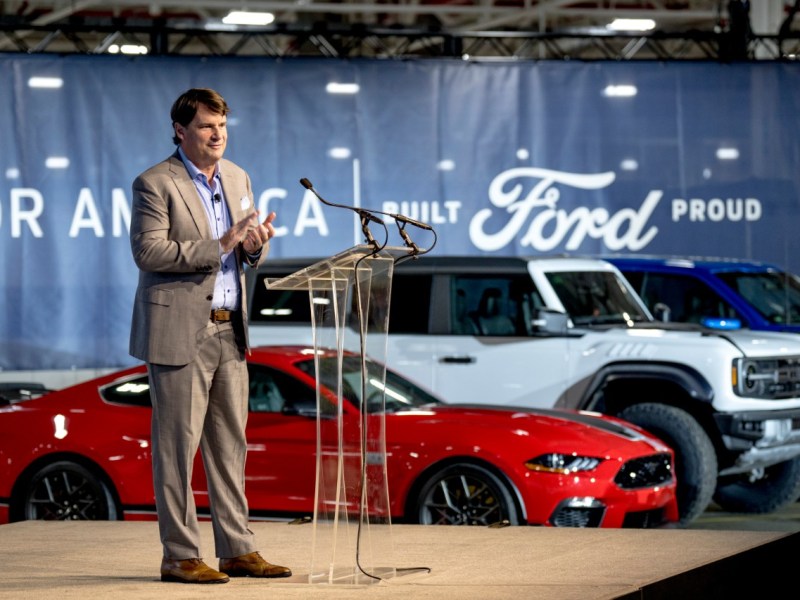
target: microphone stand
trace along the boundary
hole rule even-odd
[[[365,211],[358,211],[360,218],[362,233],[364,234],[366,242],[373,247],[373,254],[377,254],[382,248],[386,246],[386,241],[383,245],[379,245],[373,236],[369,228],[370,215]],[[388,240],[388,231],[387,233],[387,242]]]
[[[425,223],[420,222],[400,214],[390,214],[389,216],[393,217],[398,228],[398,231],[405,244],[411,251],[408,255],[398,258],[395,262],[395,266],[400,263],[412,259],[416,260],[421,256],[430,252],[436,244],[438,237],[433,227]],[[418,228],[430,231],[435,238],[430,248],[423,250],[418,247],[411,239],[406,229],[406,225],[411,225]]]
[[[408,234],[405,230],[406,223],[401,224],[400,221],[396,221],[398,228],[399,233],[401,237],[407,246],[412,250],[412,254],[416,257],[421,252],[418,246],[413,242]]]

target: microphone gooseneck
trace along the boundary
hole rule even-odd
[[[436,233],[432,226],[428,224],[397,213],[391,213],[378,210],[369,210],[358,207],[339,204],[325,200],[314,188],[309,179],[303,178],[298,181],[306,189],[312,192],[320,201],[329,206],[349,209],[360,215],[362,230],[368,243],[374,246],[378,250],[387,245],[378,246],[371,234],[367,225],[370,221],[386,227],[385,222],[374,213],[390,216],[396,223],[400,234],[405,244],[411,251],[411,257],[415,258],[432,250],[433,246],[423,251],[413,242],[405,229],[406,225],[411,225],[420,229],[432,232],[435,246]]]
[[[366,218],[368,220],[384,226],[383,220],[378,217],[371,211],[358,207],[334,203],[326,200],[315,190],[311,182],[306,178],[300,179],[300,184],[305,188],[312,192],[320,201],[329,206],[348,209],[357,213],[362,219]]]
[[[310,181],[306,178],[301,178],[300,183],[302,186],[310,191],[322,202],[327,205],[332,207],[343,208],[354,211],[360,218],[362,233],[364,234],[366,242],[371,245],[376,253],[385,247],[388,237],[388,231],[384,221],[368,210],[357,207],[335,203],[325,200],[314,188]],[[369,222],[373,222],[382,226],[386,232],[386,240],[383,245],[377,243],[368,227]]]

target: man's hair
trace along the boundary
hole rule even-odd
[[[172,106],[170,113],[173,125],[173,132],[175,123],[177,123],[185,127],[193,120],[200,104],[205,105],[208,109],[217,114],[226,115],[231,111],[221,95],[212,89],[204,88],[194,88],[188,90],[179,96]],[[176,134],[173,134],[173,141],[175,145],[180,145],[180,140]]]

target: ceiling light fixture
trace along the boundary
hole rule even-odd
[[[616,31],[649,31],[654,29],[656,24],[654,20],[650,19],[617,18],[611,23],[606,26],[609,29]]]
[[[65,169],[69,166],[70,162],[67,157],[59,156],[51,156],[46,158],[45,163],[45,167],[49,169]]]
[[[63,87],[63,79],[60,77],[36,76],[31,76],[28,81],[28,86],[32,88],[49,89],[57,89]]]
[[[737,148],[733,147],[721,147],[716,150],[716,155],[719,160],[735,160],[739,158],[739,152]]]
[[[638,91],[636,85],[624,84],[613,85],[612,84],[603,89],[603,96],[612,98],[629,97],[637,96]]]
[[[144,55],[148,53],[147,47],[143,45],[131,44],[125,44],[121,45],[113,44],[108,47],[108,53],[113,54],[121,53],[127,55]]]
[[[356,83],[347,83],[329,82],[326,86],[326,92],[330,94],[342,94],[349,95],[358,93],[360,86]]]
[[[264,12],[232,11],[222,19],[222,23],[229,25],[252,25],[261,26],[268,25],[275,21],[274,13]]]
[[[343,147],[334,147],[328,150],[328,154],[331,158],[336,159],[346,159],[351,156],[351,152],[349,148]]]

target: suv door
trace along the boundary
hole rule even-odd
[[[500,399],[503,403],[546,407],[562,396],[568,374],[568,336],[541,333],[533,324],[538,309],[544,306],[540,293],[535,288],[524,262],[520,260],[518,269],[477,269],[473,267],[428,267],[424,264],[407,264],[396,271],[393,278],[387,343],[388,363],[395,370],[452,402],[494,402],[486,399]],[[276,262],[254,274],[250,288],[250,343],[254,346],[266,344],[313,344],[308,293],[269,289],[264,284],[264,277],[277,278],[287,275],[303,265],[284,265]],[[358,330],[348,327],[345,333],[345,347],[359,351]],[[537,364],[530,364],[532,355]],[[350,324],[359,322],[351,317]]]
[[[451,402],[487,402],[487,398],[502,398],[505,403],[549,407],[563,392],[567,365],[566,336],[540,335],[534,326],[537,311],[545,305],[527,272],[494,272],[478,274],[468,273],[437,274],[432,305],[438,307],[438,314],[432,315],[430,337],[433,342],[428,361],[431,372],[429,381],[425,381],[426,370],[406,368],[404,374],[425,384]],[[390,342],[390,356],[393,366],[402,370],[409,361],[404,360],[405,347]],[[530,356],[535,356],[536,365],[530,364]]]

